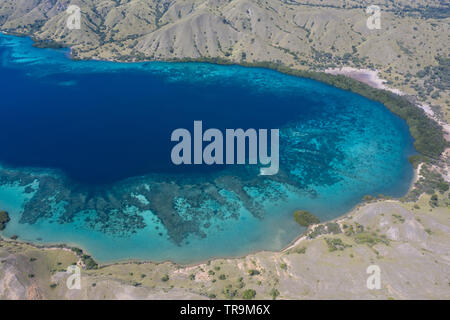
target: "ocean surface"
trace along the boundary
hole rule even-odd
[[[367,194],[400,197],[407,192],[414,171],[406,159],[414,152],[407,124],[379,103],[316,81],[286,75],[267,69],[197,63],[118,63],[98,61],[71,61],[68,50],[35,49],[30,38],[0,35],[0,210],[8,210],[12,220],[1,234],[41,244],[64,243],[81,247],[102,262],[130,259],[163,260],[190,263],[215,257],[238,256],[257,250],[279,250],[305,230],[293,221],[293,210],[308,210],[323,220],[333,219],[351,209]],[[192,132],[194,120],[202,120],[204,129],[280,129],[280,172],[273,176],[259,176],[259,165],[208,166],[204,165],[176,166],[171,163],[170,152],[175,143],[169,141],[172,130],[185,128]]]

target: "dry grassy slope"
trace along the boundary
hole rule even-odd
[[[36,39],[51,40],[72,47],[74,57],[132,61],[137,60],[196,58],[221,58],[236,62],[243,60],[281,62],[292,67],[305,69],[343,66],[372,67],[382,71],[381,75],[397,87],[409,94],[417,94],[414,83],[422,86],[422,80],[414,75],[427,66],[437,65],[436,55],[448,57],[450,19],[428,19],[405,15],[405,6],[417,7],[426,5],[430,8],[443,6],[443,2],[437,0],[409,1],[403,0],[379,1],[382,11],[382,30],[367,30],[365,8],[373,1],[315,0],[311,1],[269,0],[70,0],[1,0],[0,5],[0,30],[33,35]],[[82,30],[67,30],[65,10],[69,4],[79,5],[82,10]],[[447,90],[438,97],[431,98],[431,91],[424,100],[448,109],[449,94]],[[413,74],[411,82],[404,82],[408,73]],[[444,117],[448,121],[450,116],[448,112]],[[343,60],[344,55],[351,58]]]

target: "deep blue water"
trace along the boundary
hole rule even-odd
[[[102,261],[131,258],[190,262],[214,256],[237,255],[260,249],[280,249],[303,230],[292,221],[292,210],[306,208],[324,220],[334,218],[350,209],[366,194],[404,195],[412,178],[412,169],[406,158],[413,153],[412,140],[405,122],[392,114],[382,105],[359,96],[315,81],[284,75],[271,70],[199,63],[116,63],[96,61],[72,61],[67,56],[67,51],[32,48],[30,39],[0,35],[0,124],[2,131],[0,140],[0,205],[12,212],[13,220],[5,231],[6,235],[19,234],[21,238],[38,242],[66,242],[81,245]],[[280,173],[272,177],[258,177],[254,167],[218,166],[174,166],[170,160],[170,135],[176,127],[192,130],[194,120],[202,120],[204,128],[244,128],[281,128]],[[115,246],[114,253],[107,248]]]

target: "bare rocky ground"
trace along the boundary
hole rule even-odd
[[[292,245],[281,252],[260,252],[241,258],[212,260],[198,265],[184,266],[169,263],[119,263],[81,272],[81,290],[67,289],[66,282],[69,275],[65,270],[71,263],[82,265],[81,261],[71,250],[58,248],[45,249],[10,240],[0,242],[0,298],[5,299],[228,299],[241,299],[244,292],[250,289],[256,292],[255,298],[264,299],[374,299],[450,299],[450,208],[446,207],[429,207],[430,196],[422,196],[417,203],[403,203],[392,200],[381,200],[362,205],[347,215],[334,221],[310,227],[306,234]],[[366,272],[368,265],[378,265],[381,271],[381,289],[368,290],[366,283],[369,276]]]

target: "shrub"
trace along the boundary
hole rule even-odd
[[[366,244],[370,246],[372,246],[379,243],[384,243],[385,245],[389,245],[389,241],[388,240],[378,236],[376,233],[362,232],[358,233],[355,237],[355,242],[359,244]]]
[[[326,234],[327,234],[327,231],[324,225],[320,224],[312,231],[308,234],[308,238],[313,239],[321,235]]]
[[[98,265],[92,257],[88,255],[84,254],[81,258],[87,270],[96,269],[98,268]]]
[[[83,252],[83,250],[75,247],[74,247],[70,249],[78,255],[81,255]]]
[[[227,299],[233,299],[237,294],[237,290],[231,290],[231,288],[224,288],[223,291],[223,293]]]

